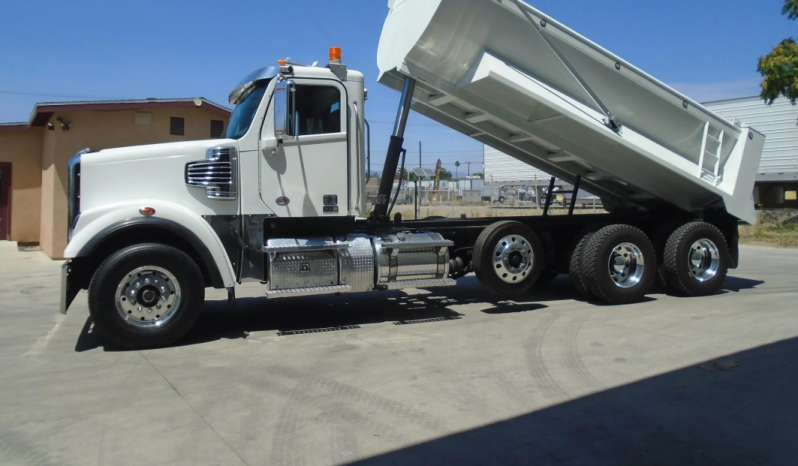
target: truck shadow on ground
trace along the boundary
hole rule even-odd
[[[481,289],[469,290],[474,286],[467,278],[455,287],[431,290],[427,293],[409,295],[401,291],[349,294],[334,296],[320,296],[269,300],[265,298],[239,298],[234,305],[226,301],[206,300],[204,311],[195,326],[176,346],[196,345],[224,339],[247,339],[252,332],[274,332],[279,335],[287,335],[307,333],[322,333],[356,328],[365,325],[388,323],[399,325],[410,325],[461,319],[466,316],[456,311],[456,306],[479,303],[485,306],[481,311],[487,314],[502,314],[537,311],[549,307],[536,300],[532,303],[528,297],[511,300],[498,297]],[[120,351],[94,332],[92,319],[88,318],[78,339],[75,350],[79,352],[102,348],[107,351]]]
[[[732,465],[798,465],[798,448],[795,443],[798,432],[794,409],[790,409],[798,395],[798,337],[713,359],[703,364],[690,364],[681,369],[572,399],[510,419],[448,435],[352,463],[359,466],[404,465],[544,465]]]
[[[207,300],[204,311],[196,325],[176,346],[188,346],[228,339],[247,339],[252,332],[274,332],[279,335],[318,333],[358,328],[359,326],[383,323],[406,325],[461,319],[466,316],[456,311],[457,305],[484,305],[480,312],[493,315],[538,311],[549,307],[544,303],[575,299],[576,295],[568,276],[563,275],[523,296],[508,298],[495,295],[480,286],[475,276],[461,278],[455,287],[431,289],[428,294],[408,295],[401,291],[353,294],[336,296],[322,296],[268,300],[264,298],[239,298],[234,306],[226,301]],[[86,322],[76,344],[75,351],[79,352],[102,348],[106,351],[121,351],[93,331],[93,323],[90,317]],[[725,290],[737,292],[754,287],[764,282],[731,277],[727,281]],[[584,304],[600,306],[605,305],[596,301]],[[656,301],[651,296],[643,302]]]

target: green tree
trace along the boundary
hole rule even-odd
[[[798,18],[798,0],[785,0],[785,4],[782,11],[782,14],[787,15],[789,19],[793,20]]]
[[[407,180],[408,174],[407,170],[404,168],[400,167],[399,169],[398,167],[395,177],[396,179],[400,179]]]
[[[447,170],[442,168],[440,178],[442,180],[446,180],[450,181],[453,180],[453,174]]]
[[[798,45],[793,37],[784,40],[767,55],[760,58],[758,65],[758,70],[763,77],[761,97],[770,104],[780,96],[788,97],[794,105],[798,99]],[[781,13],[792,20],[798,19],[798,0],[786,0]]]
[[[471,176],[475,176],[480,178],[480,179],[484,180],[484,173],[475,173]]]
[[[397,171],[395,176],[397,180],[398,179],[399,179],[401,174],[401,178],[406,181],[416,181],[418,180],[418,176],[413,172],[408,172],[407,168],[403,169],[400,167]]]

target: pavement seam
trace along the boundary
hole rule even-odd
[[[203,422],[239,459],[244,465],[249,466],[249,464],[214,428],[185,398],[179,391],[149,360],[140,350],[138,353],[173,390],[184,402]]]

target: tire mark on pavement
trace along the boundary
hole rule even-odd
[[[551,326],[561,316],[558,314],[548,313],[533,331],[530,337],[527,345],[526,358],[526,363],[531,377],[538,385],[545,396],[553,401],[563,401],[568,399],[568,395],[559,385],[555,380],[549,371],[544,361],[543,348],[543,342],[544,338]]]
[[[566,329],[564,344],[561,349],[565,364],[568,369],[589,392],[593,392],[604,388],[592,374],[581,359],[578,349],[578,338],[583,325],[589,319],[589,315],[572,318]],[[572,393],[573,396],[581,396],[586,393]]]
[[[486,416],[502,417],[517,414],[520,409],[527,409],[537,393],[530,384],[528,370],[524,367],[517,370],[503,371],[491,365],[486,369],[482,366],[475,365],[474,361],[464,357],[464,352],[455,348],[464,348],[473,349],[471,335],[464,335],[469,346],[461,346],[459,341],[461,336],[460,331],[453,331],[448,348],[451,374],[457,377],[452,383],[443,385],[440,389],[448,393],[459,405],[468,407],[483,420]],[[510,349],[517,350],[521,353],[525,353],[525,346]]]
[[[18,433],[5,429],[0,432],[0,464],[7,466],[52,466],[64,464],[62,461],[52,461],[48,453],[30,442]]]
[[[310,427],[306,424],[311,421],[310,410],[326,410],[335,405],[335,412],[345,412],[350,419],[345,419],[343,423],[332,426],[337,437],[329,440],[338,450],[333,450],[333,455],[351,460],[352,455],[358,456],[356,434],[340,424],[348,424],[351,429],[351,418],[358,418],[358,426],[382,432],[390,443],[403,443],[405,439],[395,428],[376,419],[373,413],[364,414],[359,411],[364,408],[370,411],[376,411],[395,422],[402,421],[416,425],[429,433],[442,434],[447,431],[444,425],[434,417],[429,414],[393,400],[359,388],[321,376],[308,375],[284,367],[276,374],[296,379],[297,383],[283,409],[273,438],[270,464],[306,465],[304,454],[305,443],[302,434]],[[353,404],[359,407],[352,410]]]

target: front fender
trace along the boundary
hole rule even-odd
[[[206,263],[213,278],[217,278],[226,289],[235,286],[235,272],[221,240],[208,223],[201,216],[176,204],[162,201],[148,200],[139,200],[106,206],[81,213],[72,237],[65,251],[65,257],[70,259],[90,256],[92,252],[107,236],[128,228],[151,226],[166,229],[178,235],[194,247]],[[146,216],[138,212],[143,206],[155,208],[155,215]],[[146,242],[146,238],[142,238],[142,242]]]

